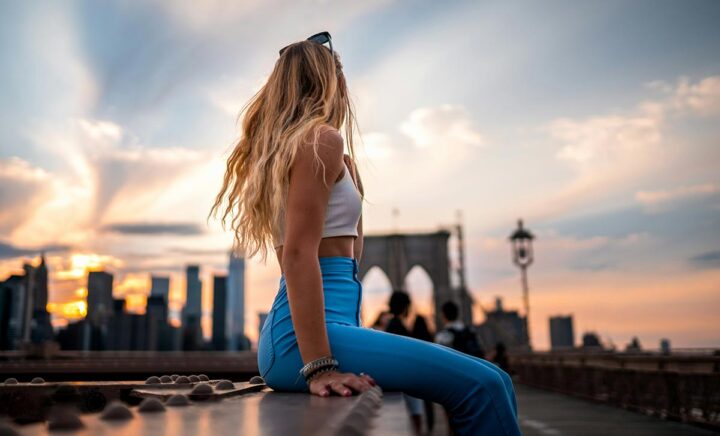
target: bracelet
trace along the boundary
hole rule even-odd
[[[308,380],[312,378],[316,373],[329,369],[337,369],[338,367],[337,365],[333,364],[327,364],[316,368],[306,374],[305,379]]]
[[[326,356],[314,360],[305,365],[299,372],[303,377],[307,378],[310,373],[316,369],[324,366],[331,365],[339,365],[339,362],[331,356]]]
[[[338,369],[338,365],[330,363],[317,367],[305,375],[305,380],[309,387],[310,381],[317,375],[321,373],[329,371]]]
[[[313,380],[319,376],[320,374],[332,371],[336,371],[338,367],[334,366],[327,366],[329,367],[325,367],[318,369],[312,373],[306,378],[306,382],[308,386],[309,387],[312,381]]]

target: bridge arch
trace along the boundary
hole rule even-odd
[[[446,230],[440,230],[432,233],[381,234],[365,235],[363,253],[359,266],[358,276],[361,281],[372,267],[379,267],[387,275],[393,290],[407,290],[405,286],[405,278],[412,268],[419,266],[427,273],[433,284],[433,290],[434,320],[435,326],[440,326],[440,307],[447,301],[454,301],[460,307],[460,319],[467,324],[472,325],[472,300],[466,288],[460,286],[452,287],[450,281],[451,270],[448,248],[448,242],[452,232]]]

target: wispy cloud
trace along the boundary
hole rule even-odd
[[[416,146],[420,148],[434,147],[451,149],[455,154],[461,148],[471,146],[480,146],[485,145],[485,140],[473,124],[466,109],[458,105],[444,104],[437,107],[422,107],[414,110],[400,126],[401,132],[411,138]]]
[[[686,76],[680,77],[674,85],[664,81],[652,81],[647,84],[649,88],[659,90],[668,96],[666,100],[661,103],[666,110],[675,111],[682,114],[686,113],[690,113],[702,116],[711,116],[720,114],[720,75],[706,77],[694,83]]]
[[[637,191],[634,198],[650,212],[657,212],[665,210],[675,204],[684,200],[708,197],[720,193],[720,189],[715,183],[706,183],[702,184],[677,187],[665,190],[649,191]]]
[[[35,211],[38,206],[49,198],[47,186],[50,181],[50,174],[46,171],[33,165],[27,161],[14,156],[7,159],[0,159],[0,233],[9,234],[28,219]]]
[[[689,261],[696,266],[706,268],[720,268],[720,250],[715,250],[698,254],[690,258]]]
[[[557,154],[557,158],[577,165],[586,170],[606,169],[611,166],[626,163],[638,164],[636,159],[651,152],[651,148],[661,142],[662,138],[661,130],[662,114],[642,109],[641,113],[627,116],[615,115],[603,116],[580,120],[564,118],[552,121],[549,127],[550,135],[564,144]]]
[[[167,250],[174,253],[185,255],[200,256],[228,256],[229,250],[224,248],[220,249],[204,248],[173,247],[172,247]]]
[[[182,236],[199,235],[205,232],[200,225],[193,223],[114,223],[105,225],[100,230],[104,232],[110,232],[128,235],[171,235]]]
[[[677,145],[677,133],[679,121],[712,115],[718,98],[715,85],[720,76],[710,76],[693,83],[682,77],[675,86],[664,82],[651,82],[647,87],[660,91],[661,95],[639,101],[634,107],[616,110],[607,114],[584,117],[563,117],[552,120],[542,128],[556,145],[555,156],[558,161],[567,165],[574,172],[574,178],[559,190],[542,199],[541,203],[533,208],[537,210],[536,217],[544,217],[566,213],[571,210],[609,201],[611,197],[626,196],[627,188],[647,179],[660,180],[681,161],[688,158]],[[642,194],[641,198],[647,200],[650,196]],[[705,149],[695,153],[708,153]]]
[[[0,242],[0,259],[10,259],[25,256],[37,256],[43,251],[47,253],[60,252],[67,252],[71,247],[67,245],[47,245],[35,247],[23,247],[8,243]]]

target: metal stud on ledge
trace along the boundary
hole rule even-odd
[[[215,389],[218,390],[230,390],[235,388],[234,384],[231,381],[227,380],[221,380],[216,384]]]
[[[153,397],[149,397],[142,400],[138,407],[138,411],[143,413],[152,412],[162,412],[166,410],[165,405],[158,399]]]
[[[108,405],[101,414],[100,418],[104,420],[121,420],[132,419],[134,416],[127,406],[120,401],[114,400],[108,404]]]
[[[170,397],[166,402],[167,407],[168,406],[187,406],[191,404],[189,399],[187,395],[181,394],[175,394]]]
[[[249,384],[264,384],[265,382],[265,380],[260,376],[254,376],[249,380]]]

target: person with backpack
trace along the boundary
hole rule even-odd
[[[388,303],[389,311],[392,315],[385,328],[386,332],[398,335],[412,337],[412,335],[406,324],[409,316],[411,301],[409,296],[406,292],[400,291],[394,291],[391,295]],[[423,407],[424,403],[423,399],[411,396],[403,392],[402,395],[409,413],[415,434],[421,434],[422,425]]]
[[[485,359],[485,352],[477,338],[476,334],[458,318],[458,314],[459,310],[457,304],[451,301],[447,301],[441,308],[441,317],[444,324],[444,328],[438,331],[435,336],[435,342],[449,347],[478,358]]]
[[[412,337],[429,342],[434,342],[434,335],[429,329],[427,321],[423,315],[417,314],[412,329],[410,333]],[[423,400],[424,404],[426,423],[428,434],[433,434],[433,431],[435,422],[435,418],[433,402],[429,400]]]

